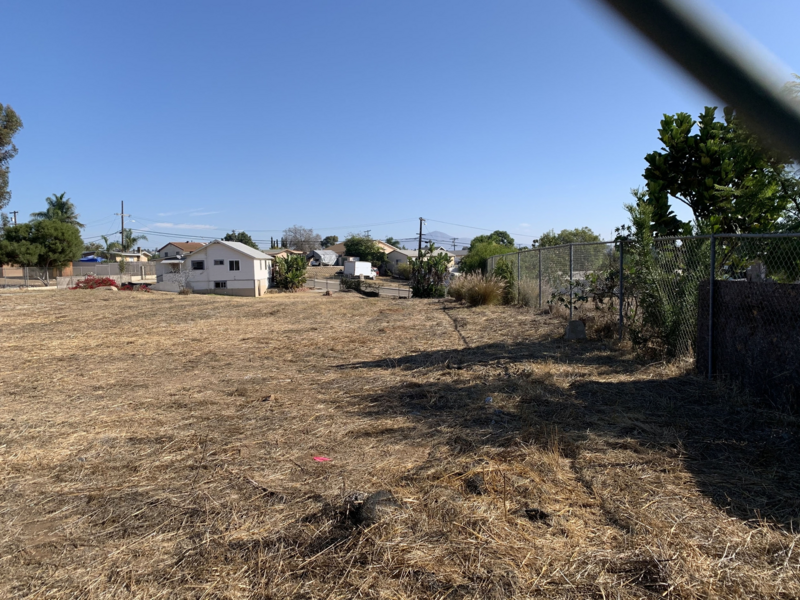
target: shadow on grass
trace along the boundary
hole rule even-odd
[[[800,523],[800,467],[796,459],[800,446],[800,431],[796,418],[768,409],[728,389],[690,374],[659,379],[636,379],[635,374],[643,365],[595,343],[534,342],[517,344],[492,344],[460,350],[432,351],[397,358],[343,365],[339,368],[369,368],[407,371],[397,385],[361,395],[366,413],[380,419],[390,414],[408,416],[415,427],[397,429],[396,436],[447,445],[456,452],[484,447],[505,448],[524,444],[552,445],[554,432],[558,432],[560,452],[567,458],[577,459],[589,437],[605,441],[612,447],[631,440],[649,452],[678,458],[695,479],[698,490],[719,506],[742,520],[763,519],[782,527],[796,529]],[[551,366],[568,362],[573,370],[572,379],[555,380],[565,374]],[[592,374],[603,374],[603,382],[592,378]]]

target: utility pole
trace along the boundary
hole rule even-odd
[[[18,211],[9,211],[13,214],[14,222],[14,226],[18,225],[17,224],[17,217]]]
[[[121,217],[121,232],[120,230],[121,238],[121,243],[122,251],[125,252],[125,240],[124,216],[132,216],[124,214],[124,201],[121,201],[121,213],[116,214]]]
[[[419,232],[418,245],[418,259],[421,259],[422,234],[422,228],[423,226],[424,218],[421,217],[419,218],[420,222]]]
[[[365,230],[365,234],[368,239],[372,239],[370,237],[371,230]]]
[[[452,238],[453,251],[455,252],[456,250],[456,242],[457,238]]]

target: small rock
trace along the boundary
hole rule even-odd
[[[346,504],[347,512],[355,523],[369,526],[375,524],[389,514],[394,509],[401,508],[400,504],[389,490],[381,490],[369,495],[360,492],[356,492],[350,495],[346,500]]]
[[[262,399],[262,402],[272,401],[275,400],[275,396],[274,394],[270,394]]]
[[[488,404],[493,402],[493,398],[491,397],[486,397],[484,402]]]
[[[586,334],[585,325],[582,321],[578,320],[574,320],[569,322],[566,330],[565,337],[566,340],[582,340],[586,339]]]
[[[466,490],[470,493],[476,495],[482,495],[486,492],[486,487],[484,477],[480,474],[476,474],[467,478],[464,482]]]
[[[119,291],[117,287],[113,286],[101,286],[93,289],[97,290],[101,290],[112,291],[116,292]]]
[[[536,508],[527,508],[523,510],[525,515],[530,521],[537,522],[546,521],[551,517],[548,513],[540,509]]]

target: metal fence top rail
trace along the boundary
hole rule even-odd
[[[766,233],[762,234],[748,233],[730,233],[706,234],[691,236],[655,236],[652,238],[654,242],[663,241],[680,241],[697,239],[744,238],[800,238],[800,232],[794,233]],[[576,246],[607,245],[616,245],[620,243],[632,243],[632,240],[615,240],[611,241],[577,242],[552,246],[541,246],[525,250],[518,250],[489,257],[489,261],[518,254],[568,248]]]

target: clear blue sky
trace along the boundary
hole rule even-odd
[[[645,154],[657,148],[656,132],[662,113],[700,112],[705,104],[720,104],[593,0],[475,2],[467,0],[408,1],[138,1],[134,2],[2,0],[4,58],[0,78],[0,103],[12,105],[26,125],[16,139],[20,154],[11,162],[12,209],[24,216],[43,208],[46,196],[65,190],[88,225],[84,238],[117,231],[120,200],[138,228],[175,234],[187,239],[220,236],[235,227],[264,240],[297,223],[327,235],[370,229],[374,237],[408,237],[416,231],[420,215],[431,219],[426,228],[468,237],[482,232],[441,222],[526,234],[515,238],[527,244],[545,230],[589,226],[604,237],[627,219],[622,206],[641,182]],[[716,5],[794,71],[800,70],[800,2],[790,0],[717,0]],[[151,233],[146,247],[161,246],[168,239]]]

